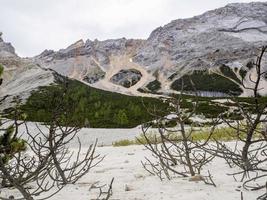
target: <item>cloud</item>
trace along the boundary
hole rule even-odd
[[[182,0],[89,0],[7,0],[0,0],[1,5],[0,10],[0,29],[4,34],[4,39],[12,43],[20,56],[32,56],[38,54],[45,49],[52,49],[56,50],[63,48],[80,39],[98,39],[103,40],[105,39],[127,37],[125,38],[147,38],[154,29],[167,23],[174,19],[191,17],[202,13],[208,10],[223,6],[228,3],[235,2],[247,2],[249,1],[219,0],[200,0]]]

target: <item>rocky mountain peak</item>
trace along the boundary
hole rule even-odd
[[[77,41],[73,44],[72,44],[64,50],[62,51],[71,51],[71,50],[80,48],[84,47],[85,44],[83,40],[81,39]]]
[[[0,34],[0,57],[15,57],[17,56],[15,52],[15,48],[13,47],[11,43],[8,43],[3,40],[2,35],[3,35],[1,31]]]
[[[247,58],[251,58],[251,53],[256,46],[260,46],[266,44],[267,40],[267,3],[257,2],[255,3],[244,3],[230,4],[224,7],[207,12],[201,15],[186,19],[181,19],[175,20],[164,26],[156,29],[152,32],[145,45],[137,54],[134,58],[134,61],[140,63],[153,69],[160,65],[167,66],[167,68],[183,68],[188,69],[195,66],[198,66],[198,59],[200,64],[204,62],[206,67],[215,66],[217,62],[213,61],[220,57],[229,60],[229,66],[234,62],[240,62],[240,64],[244,64],[245,60],[243,55],[237,55],[235,51],[241,51],[244,49]],[[212,54],[218,49],[225,54]],[[165,63],[167,59],[169,62]]]
[[[22,102],[20,103],[24,103],[29,96],[30,96],[32,91],[37,90],[41,86],[46,86],[54,82],[55,80],[54,76],[54,72],[51,70],[44,69],[34,63],[31,59],[21,58],[15,54],[15,49],[10,43],[6,43],[2,38],[0,33],[0,63],[4,68],[3,79],[3,83],[0,88],[0,97],[3,101],[1,103],[0,110],[6,109],[15,104],[14,97],[19,96]],[[48,54],[48,49],[42,53],[44,54]]]
[[[42,53],[37,62],[41,65],[47,68],[52,68],[58,72],[80,80],[84,80],[88,83],[97,87],[108,90],[117,90],[120,80],[112,81],[112,77],[121,78],[121,76],[115,76],[123,70],[135,69],[143,73],[138,83],[129,88],[131,93],[136,93],[137,87],[145,86],[150,82],[157,79],[165,89],[170,85],[170,78],[175,79],[192,70],[199,69],[215,68],[224,65],[231,67],[245,65],[253,59],[255,55],[255,49],[267,43],[267,2],[255,2],[253,3],[239,3],[229,4],[224,7],[209,11],[197,16],[191,18],[174,20],[167,24],[156,29],[152,32],[147,40],[136,40],[123,38],[106,40],[102,41],[97,40],[80,40],[76,42],[68,47],[57,52],[47,51]],[[120,88],[123,92],[128,93],[124,88]],[[159,74],[157,77],[153,74]]]
[[[134,95],[140,95],[139,89],[146,88],[151,83],[156,83],[162,87],[161,92],[173,92],[170,85],[184,75],[195,70],[213,70],[225,66],[232,68],[238,68],[245,66],[255,58],[256,50],[260,47],[267,44],[267,2],[255,2],[253,3],[239,3],[229,4],[224,7],[209,11],[197,16],[191,18],[174,20],[167,24],[157,28],[152,32],[147,40],[129,39],[124,38],[103,40],[105,41],[87,39],[87,41],[79,40],[66,48],[58,51],[46,50],[38,56],[34,57],[34,62],[44,68],[52,69],[61,74],[71,77],[98,88],[118,92]],[[14,53],[14,51],[8,43],[4,43],[0,36],[0,50],[5,52]]]

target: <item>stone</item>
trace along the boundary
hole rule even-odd
[[[191,177],[190,176],[189,181],[194,182],[204,181],[204,177],[200,175],[196,175]]]

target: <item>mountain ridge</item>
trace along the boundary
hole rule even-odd
[[[31,58],[20,58],[15,54],[15,50],[10,43],[5,43],[0,36],[0,63],[7,68],[13,69],[14,73],[22,65],[21,70],[27,71],[27,67],[31,66],[36,70],[41,70],[40,73],[44,73],[45,69],[51,69],[64,76],[78,80],[90,86],[104,90],[135,96],[156,96],[150,93],[162,94],[177,93],[172,84],[179,82],[180,78],[195,71],[208,71],[208,74],[212,73],[223,75],[219,68],[226,67],[230,68],[238,79],[241,78],[239,72],[243,70],[248,70],[247,65],[252,62],[256,55],[259,47],[267,44],[267,2],[253,2],[251,3],[240,3],[228,4],[227,6],[206,12],[203,14],[190,18],[174,20],[167,24],[154,30],[146,40],[121,38],[117,39],[110,39],[102,41],[96,40],[80,40],[59,51],[47,50],[36,56]],[[219,82],[231,81],[238,85],[244,92],[240,95],[247,96],[251,95],[240,84],[231,79],[226,79]],[[267,95],[267,89],[260,92]],[[53,79],[43,84],[51,84]],[[34,75],[35,74],[30,72],[27,76]],[[248,82],[248,75],[244,80]],[[263,79],[264,87],[267,83]],[[255,73],[252,69],[251,73]]]
[[[78,41],[66,48],[52,53],[48,55],[41,54],[35,58],[36,62],[45,67],[54,69],[60,73],[87,83],[86,80],[95,80],[86,84],[98,88],[132,95],[142,95],[140,89],[147,90],[147,85],[156,80],[161,83],[161,90],[158,92],[176,92],[171,89],[172,80],[170,82],[170,77],[178,79],[190,71],[197,69],[203,70],[203,69],[219,67],[226,65],[232,68],[236,67],[240,68],[253,60],[256,54],[256,49],[267,43],[267,2],[254,2],[250,3],[240,3],[228,4],[227,6],[206,12],[203,14],[190,18],[174,20],[167,24],[154,30],[146,40],[141,40],[121,38],[101,41],[95,40]],[[133,70],[131,69],[142,70],[142,76],[139,84],[126,88],[121,84],[117,84],[111,81],[121,70]],[[245,91],[243,95],[247,95]]]

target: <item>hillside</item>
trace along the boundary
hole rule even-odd
[[[3,83],[0,87],[0,100],[5,99],[0,106],[0,111],[13,105],[15,105],[13,101],[14,97],[18,97],[23,104],[31,94],[32,91],[37,90],[41,86],[49,85],[55,81],[54,72],[48,69],[44,69],[34,63],[30,59],[24,58],[20,58],[15,52],[15,48],[9,43],[5,42],[2,38],[2,33],[0,33],[0,64],[4,69],[3,79]]]
[[[182,76],[195,70],[217,70],[223,66],[227,66],[238,71],[247,66],[255,57],[257,48],[267,43],[267,2],[256,2],[254,3],[243,3],[229,4],[224,7],[209,11],[201,15],[186,19],[178,19],[154,30],[147,40],[136,40],[123,38],[103,41],[93,40],[80,40],[66,48],[58,51],[46,50],[42,53],[34,58],[34,61],[45,68],[51,68],[59,73],[81,81],[94,87],[106,90],[133,95],[144,95],[148,92],[154,92],[169,93],[173,92],[171,85]],[[160,82],[160,87],[155,88],[151,91],[149,88],[154,81]],[[243,96],[249,95],[243,87],[235,83],[242,91]],[[263,90],[261,94],[266,94],[267,90]],[[138,91],[146,91],[146,93],[141,93]],[[245,81],[249,78],[245,76]]]
[[[26,120],[31,121],[50,122],[53,116],[54,110],[62,110],[58,113],[55,113],[63,115],[64,111],[68,114],[62,118],[67,117],[68,125],[77,125],[82,127],[103,128],[132,128],[144,123],[148,122],[156,118],[147,111],[151,111],[154,108],[159,108],[165,112],[158,111],[159,115],[167,115],[167,104],[156,98],[130,96],[106,91],[93,88],[82,83],[76,80],[67,79],[63,80],[59,77],[54,85],[40,87],[39,90],[33,92],[25,104],[19,108],[27,115]],[[65,86],[66,81],[68,86],[66,88]]]
[[[146,101],[149,106],[155,105],[165,108],[160,100],[151,98],[175,94],[181,91],[191,94],[194,89],[191,84],[191,79],[200,96],[213,97],[223,97],[236,96],[247,97],[251,95],[243,86],[249,86],[249,79],[256,74],[252,64],[259,47],[267,43],[267,2],[256,3],[247,3],[230,4],[224,7],[191,18],[175,20],[164,26],[154,30],[147,40],[128,39],[124,38],[101,41],[95,40],[80,40],[66,48],[58,51],[46,50],[39,55],[32,58],[21,58],[16,54],[15,49],[11,44],[4,41],[0,34],[0,63],[4,68],[4,82],[0,89],[0,99],[4,99],[0,107],[3,110],[14,106],[14,97],[19,98],[27,115],[29,120],[40,121],[49,121],[49,111],[54,105],[49,102],[51,95],[62,92],[62,84],[57,80],[66,78],[70,83],[70,91],[68,95],[75,102],[77,107],[72,116],[84,123],[85,119],[90,121],[90,127],[133,127],[153,119],[145,110],[142,101]],[[226,108],[211,103],[211,99],[205,99],[198,113],[210,116],[223,112]],[[260,86],[260,95],[267,95],[267,80],[263,79]],[[187,102],[183,102],[186,108],[190,108],[191,97],[187,97]],[[267,63],[265,56],[263,63]]]

